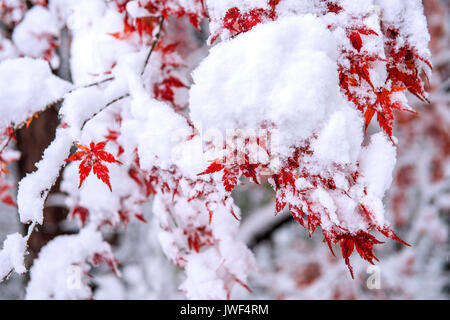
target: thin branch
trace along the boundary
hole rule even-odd
[[[121,100],[130,96],[130,94],[128,93],[114,99],[109,102],[103,107],[89,118],[84,121],[82,125],[80,130],[84,130],[83,129],[87,123],[104,110],[113,104]]]
[[[143,68],[141,72],[141,76],[143,75],[149,62],[151,56],[154,51],[156,46],[159,41],[162,31],[163,24],[165,19],[162,15],[160,19],[160,20],[158,33],[156,35],[152,43],[149,51],[146,58]],[[130,96],[130,94],[128,93],[114,99],[109,102],[97,112],[93,114],[90,118],[85,120],[81,126],[81,130],[84,130],[83,129],[87,123],[88,122],[104,110],[113,104],[121,100]],[[103,83],[114,79],[113,77],[111,78],[105,79],[97,83],[90,84],[90,85],[84,87],[88,87]]]
[[[152,43],[152,44],[145,61],[144,66],[141,72],[141,76],[143,75],[148,64],[150,58],[156,46],[159,41],[161,34],[164,21],[165,20],[163,16],[161,16],[160,20],[158,33],[156,34],[155,38]]]
[[[7,141],[6,142],[2,147],[0,150],[0,154],[4,151],[9,144],[12,139],[12,138],[13,137],[9,136]]]
[[[110,77],[105,79],[92,83],[79,87],[73,89],[68,92],[69,93],[71,93],[79,89],[83,88],[87,88],[95,86],[111,81],[115,79],[114,77]]]

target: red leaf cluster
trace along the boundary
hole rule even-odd
[[[184,234],[187,238],[187,241],[189,250],[193,250],[198,253],[202,247],[206,246],[210,246],[214,245],[213,236],[211,230],[205,226],[202,226],[194,228],[189,228],[184,230]]]
[[[116,275],[120,274],[118,267],[118,260],[114,257],[108,252],[103,252],[101,253],[96,253],[92,256],[91,261],[94,266],[98,266],[103,262],[105,262],[109,267]]]
[[[232,36],[247,32],[252,29],[256,25],[265,21],[275,20],[277,18],[276,11],[276,6],[279,4],[280,0],[270,0],[267,2],[269,9],[258,8],[254,8],[247,12],[241,12],[238,7],[233,7],[228,10],[223,18],[223,28],[229,30]],[[212,37],[211,44],[217,39],[221,32],[221,30]]]
[[[358,253],[360,257],[372,264],[373,264],[373,260],[379,261],[376,257],[373,252],[373,245],[382,243],[369,233],[362,231],[360,231],[355,234],[349,234],[347,233],[339,235],[335,237],[334,242],[335,243],[339,242],[341,247],[343,257],[345,262],[348,267],[351,274],[352,278],[354,278],[353,270],[350,264],[349,258],[355,248]]]
[[[413,112],[413,110],[395,101],[391,96],[395,93],[407,89],[423,101],[427,101],[423,83],[419,76],[419,71],[417,66],[418,62],[423,62],[431,69],[431,64],[418,55],[413,48],[406,45],[399,50],[397,50],[395,45],[398,32],[390,29],[384,33],[390,40],[386,42],[385,49],[388,59],[386,60],[376,55],[371,55],[366,51],[362,50],[363,46],[363,41],[361,34],[367,36],[371,35],[380,36],[374,31],[364,26],[362,27],[351,27],[347,29],[347,35],[352,45],[356,52],[348,51],[343,51],[350,64],[349,68],[340,66],[339,70],[340,82],[341,88],[349,100],[353,102],[364,115],[366,129],[376,112],[377,114],[377,120],[380,126],[392,140],[392,131],[394,118],[393,113],[394,109]],[[375,88],[370,78],[370,70],[375,61],[382,61],[386,63],[387,77],[385,86],[380,88]],[[356,91],[363,85],[362,80],[369,84],[370,88],[367,95],[363,96]]]
[[[187,9],[179,5],[174,5],[174,3],[169,0],[152,0],[142,6],[149,12],[149,16],[136,18],[131,17],[126,10],[126,5],[131,0],[126,0],[116,4],[119,12],[124,14],[124,27],[123,32],[118,32],[111,34],[113,36],[118,39],[127,39],[132,33],[137,32],[140,38],[145,34],[153,37],[153,31],[159,23],[162,16],[167,20],[171,16],[181,17],[186,16],[194,27],[198,30],[200,30],[200,23],[203,18],[207,17],[204,0],[193,0],[200,4],[197,11],[191,11],[192,8]]]

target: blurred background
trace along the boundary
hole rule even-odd
[[[333,257],[319,235],[309,238],[307,232],[287,213],[274,216],[274,194],[269,186],[244,185],[236,188],[233,195],[242,212],[241,236],[255,254],[259,270],[249,279],[250,293],[242,288],[234,288],[231,299],[450,299],[450,248],[449,244],[450,206],[450,0],[423,0],[431,37],[430,47],[433,54],[433,76],[428,82],[431,104],[424,104],[411,95],[410,100],[418,113],[413,115],[408,113],[397,113],[394,135],[399,139],[397,161],[393,184],[385,200],[393,227],[397,234],[412,246],[408,247],[390,240],[375,247],[375,253],[380,261],[375,268],[355,255],[351,259],[356,279],[351,279],[347,268],[340,257]],[[183,294],[177,289],[184,276],[182,271],[168,261],[161,250],[157,239],[155,222],[151,217],[151,203],[144,210],[148,223],[133,221],[125,228],[105,230],[105,238],[110,241],[124,275],[119,279],[105,267],[95,268],[92,284],[95,299],[183,299]],[[18,131],[16,148],[22,153],[21,159],[10,168],[10,182],[16,184],[27,173],[35,170],[34,163],[40,159],[43,151],[53,138],[58,122],[57,105],[42,114],[28,126]],[[57,235],[77,232],[76,221],[67,220],[68,210],[60,206],[62,196],[56,184],[45,208],[45,223],[30,239],[26,265],[30,266],[42,247]],[[0,244],[7,235],[14,232],[25,232],[26,227],[19,223],[16,209],[0,204]],[[15,274],[0,284],[0,299],[20,299],[24,297],[28,275],[19,276]],[[67,59],[62,59],[58,75],[70,81]],[[69,43],[63,39],[58,53],[62,57],[67,56]],[[0,29],[2,35],[7,34],[9,27],[1,22]],[[368,130],[378,130],[375,126]],[[6,58],[0,54],[0,60]]]

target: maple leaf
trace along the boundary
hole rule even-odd
[[[362,39],[359,33],[357,32],[352,32],[349,36],[350,41],[353,47],[359,51],[362,47]]]
[[[234,188],[238,182],[238,181],[240,174],[239,166],[231,166],[225,168],[224,171],[222,179],[225,189],[227,192],[231,192]]]
[[[117,275],[121,274],[118,268],[119,263],[117,259],[115,257],[114,258],[110,252],[105,251],[105,252],[100,253],[96,253],[92,256],[91,261],[94,266],[98,266],[99,265],[103,262],[105,262],[108,266],[116,275]]]
[[[376,257],[373,252],[373,247],[375,244],[379,244],[383,243],[370,234],[364,231],[360,231],[355,234],[346,233],[336,236],[334,243],[340,242],[343,257],[345,262],[348,267],[352,277],[354,280],[353,270],[349,260],[350,256],[355,248],[359,255],[365,260],[372,264],[373,264],[373,260],[379,261]]]
[[[72,218],[74,218],[76,215],[79,218],[82,224],[83,225],[84,225],[86,221],[89,214],[89,210],[86,208],[81,206],[77,206],[71,211],[70,216]]]
[[[202,175],[209,174],[221,171],[225,166],[223,164],[223,159],[217,159],[213,161],[212,162],[205,171],[201,172],[202,173],[197,174],[198,176]]]
[[[4,185],[0,185],[0,202],[10,206],[17,207],[17,205],[14,200],[12,196],[8,193],[12,186],[8,184],[2,184]]]
[[[383,89],[375,93],[377,97],[377,99],[374,106],[368,106],[364,115],[365,119],[365,128],[367,128],[376,111],[377,113],[377,120],[380,126],[392,140],[392,130],[394,117],[393,116],[393,109],[396,109],[404,111],[415,112],[415,111],[409,108],[404,106],[398,102],[391,102],[391,94],[397,92],[405,91],[408,87],[393,87],[389,90]],[[378,104],[379,109],[375,109]]]
[[[367,35],[379,35],[373,30],[369,29],[365,27],[355,28],[348,36],[353,47],[359,51],[361,50],[363,44],[362,41],[360,34]]]
[[[269,6],[270,4],[271,9],[267,10],[260,8],[256,8],[249,11],[245,13],[241,13],[240,9],[237,7],[230,8],[226,13],[223,19],[223,27],[236,34],[244,33],[250,30],[255,26],[263,21],[266,17],[273,20],[276,18],[275,12],[275,8],[279,1],[270,1]]]
[[[89,147],[80,144],[76,144],[80,151],[75,152],[75,153],[64,161],[81,161],[79,167],[79,171],[80,179],[79,188],[81,187],[83,182],[89,175],[92,169],[94,174],[112,190],[109,179],[109,171],[107,167],[102,162],[112,163],[116,163],[121,164],[121,162],[115,159],[113,155],[103,150],[107,143],[107,141],[103,141],[96,144],[93,142],[90,143]]]
[[[177,78],[173,76],[169,76],[169,77],[158,83],[154,83],[153,91],[156,99],[168,102],[170,102],[175,109],[180,109],[175,103],[175,95],[174,88],[188,88],[182,81]]]
[[[5,129],[4,134],[5,135],[10,139],[17,143],[17,138],[16,140],[14,129],[14,128],[10,126]]]

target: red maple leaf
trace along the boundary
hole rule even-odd
[[[80,206],[76,206],[72,211],[70,214],[70,217],[73,218],[76,216],[79,218],[82,224],[83,226],[87,220],[88,214],[89,216],[89,211],[87,208]]]
[[[327,5],[328,11],[332,12],[337,14],[343,10],[343,8],[339,5],[333,2],[328,2]]]
[[[196,175],[202,175],[209,174],[221,171],[225,167],[223,163],[223,159],[219,159],[221,158],[214,160],[208,167],[206,170]]]
[[[349,31],[349,35],[348,36],[353,47],[359,51],[361,50],[363,43],[360,34],[367,35],[379,35],[373,30],[369,29],[365,27],[361,27],[359,28],[353,29]]]
[[[245,156],[245,164],[238,164],[224,165],[225,159],[221,158],[215,160],[210,164],[206,170],[196,175],[203,175],[218,172],[223,170],[222,182],[227,192],[231,192],[237,184],[240,177],[242,175],[248,178],[252,179],[253,182],[257,184],[259,183],[257,175],[256,170],[259,164],[252,164],[248,163],[249,161],[248,156]]]
[[[393,87],[389,90],[384,89],[374,93],[378,96],[375,105],[372,107],[367,107],[364,117],[365,117],[365,129],[369,124],[376,111],[377,113],[377,120],[380,126],[386,133],[391,139],[392,135],[392,130],[394,117],[393,116],[393,109],[396,109],[404,111],[414,112],[414,110],[404,106],[400,102],[391,102],[391,94],[398,92],[403,91],[407,89],[407,87]],[[379,109],[375,110],[374,106],[378,105]]]
[[[93,142],[91,142],[89,147],[80,144],[76,144],[81,151],[78,151],[64,161],[81,161],[79,168],[80,179],[79,188],[80,188],[83,182],[88,176],[92,170],[94,174],[112,190],[109,179],[109,171],[107,167],[102,162],[113,163],[117,163],[121,164],[121,162],[115,159],[113,155],[103,150],[107,143],[107,141],[103,141],[96,144]]]
[[[11,185],[7,184],[2,184],[4,185],[0,185],[0,202],[10,206],[17,207],[17,205],[14,200],[12,196],[9,194],[9,190],[13,187]]]
[[[360,231],[355,234],[345,233],[347,234],[338,235],[335,239],[335,243],[339,242],[342,250],[342,255],[348,267],[351,274],[352,278],[354,278],[353,270],[350,264],[350,256],[355,248],[360,256],[365,260],[372,264],[373,264],[373,260],[379,261],[376,257],[373,252],[373,245],[383,243],[378,240],[372,235],[364,231]]]
[[[153,91],[156,99],[163,101],[170,102],[175,109],[180,109],[180,107],[175,104],[175,93],[174,89],[179,88],[188,88],[182,81],[177,78],[173,76],[169,76],[169,77],[158,83],[154,83]]]

